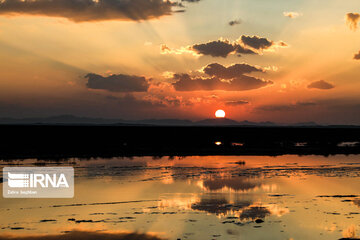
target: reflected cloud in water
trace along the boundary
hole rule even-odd
[[[353,224],[351,225],[347,228],[343,230],[342,234],[344,238],[341,238],[345,240],[346,239],[360,239],[356,235],[356,226]]]
[[[258,181],[255,181],[248,178],[243,177],[239,177],[235,178],[227,178],[223,179],[207,180],[203,181],[203,188],[209,191],[216,191],[221,190],[225,191],[229,189],[235,191],[240,191],[244,192],[252,190],[261,185]]]
[[[244,211],[241,212],[240,217],[241,220],[249,220],[262,219],[266,217],[267,216],[271,215],[271,213],[269,209],[265,207],[255,206],[244,210]]]
[[[359,207],[360,207],[360,199],[355,199],[353,200],[353,204],[354,204]]]
[[[266,239],[270,236],[274,239],[312,239],[314,235],[319,239],[350,239],[358,236],[360,197],[359,187],[360,181],[360,164],[358,156],[331,156],[327,158],[315,156],[298,157],[294,156],[269,157],[263,156],[203,156],[196,156],[184,158],[161,158],[141,157],[117,159],[96,159],[85,161],[73,159],[76,175],[76,194],[74,199],[39,199],[24,201],[9,199],[0,199],[0,240],[17,239],[21,240],[104,239],[155,239],[228,239],[233,235],[238,235],[245,239]],[[14,162],[13,163],[32,166],[38,164],[36,160]],[[82,230],[73,233],[73,229]],[[120,229],[128,232],[116,232]],[[53,166],[51,162],[45,166]],[[51,233],[59,235],[43,235]]]
[[[289,209],[280,206],[276,204],[269,204],[255,203],[251,196],[239,195],[235,197],[225,193],[208,194],[204,194],[199,201],[192,204],[190,209],[197,211],[205,212],[209,214],[214,214],[220,217],[233,217],[241,221],[253,221],[259,218],[264,218],[271,215],[279,217],[289,213]]]
[[[198,195],[196,194],[192,194],[189,196],[184,196],[180,194],[174,198],[168,199],[166,198],[159,201],[158,205],[159,209],[164,210],[168,209],[169,208],[175,208],[181,210],[191,210],[192,205],[195,203],[200,201],[200,199]]]
[[[199,202],[192,205],[191,207],[193,210],[202,211],[213,214],[222,215],[227,215],[234,214],[235,212],[240,210],[252,204],[248,201],[245,201],[237,202],[233,204],[230,204],[229,201],[224,198],[202,198]]]

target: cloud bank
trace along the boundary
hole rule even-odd
[[[166,0],[85,0],[78,0],[74,1],[66,0],[33,0],[29,1],[17,0],[2,0],[0,3],[0,14],[5,15],[20,15],[18,14],[45,16],[52,17],[62,17],[75,22],[95,21],[114,20],[134,20],[132,21],[146,20],[160,17],[166,15],[170,15],[174,12],[172,8],[175,6],[182,7],[181,3],[177,3]]]
[[[267,85],[272,84],[272,82],[264,80],[255,77],[244,75],[252,72],[263,72],[263,70],[259,68],[246,64],[236,64],[226,67],[222,65],[217,63],[213,63],[206,66],[203,70],[207,77],[192,77],[188,74],[174,74],[175,83],[173,84],[174,88],[178,91],[210,91],[214,90],[233,91],[241,91],[261,88]]]
[[[100,75],[92,73],[88,73],[85,77],[88,81],[86,85],[89,89],[97,89],[106,90],[112,92],[145,92],[149,89],[149,84],[144,77],[129,75],[120,74],[116,75],[111,75],[107,77],[104,77]]]
[[[266,38],[255,36],[249,36],[243,35],[237,40],[232,42],[226,39],[221,39],[204,43],[195,44],[191,46],[183,47],[179,49],[173,49],[169,48],[166,44],[161,44],[161,54],[175,54],[192,53],[195,55],[201,55],[215,57],[220,57],[225,58],[232,54],[236,54],[239,56],[242,54],[261,54],[265,50],[269,50],[280,47],[287,47],[288,45],[284,42],[275,42]]]

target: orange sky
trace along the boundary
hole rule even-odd
[[[320,123],[360,124],[360,93],[360,59],[360,32],[357,28],[360,18],[357,0],[340,1],[282,0],[264,1],[240,0],[201,0],[197,2],[185,1],[181,2],[137,0],[128,2],[123,0],[81,1],[70,3],[64,0],[49,2],[45,0],[26,1],[4,0],[0,2],[0,117],[32,117],[70,114],[81,116],[132,119],[157,118],[185,118],[194,120],[213,117],[215,110],[221,108],[225,110],[228,118],[239,120],[287,122],[291,123],[313,121]]]

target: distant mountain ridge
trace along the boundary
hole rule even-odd
[[[194,121],[183,119],[153,119],[135,120],[113,119],[97,118],[79,117],[72,115],[59,115],[57,116],[46,117],[32,118],[0,118],[0,124],[29,124],[44,125],[48,124],[71,125],[125,125],[134,126],[132,125],[141,126],[321,126],[314,122],[307,122],[291,124],[282,124],[266,121],[268,122],[261,122],[239,121],[234,120],[226,118],[220,118],[206,119],[198,121]]]

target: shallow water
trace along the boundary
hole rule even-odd
[[[274,157],[252,156],[230,156],[154,158],[147,157],[81,160],[71,159],[59,164],[74,166],[76,175],[75,182],[75,197],[71,199],[0,199],[0,239],[8,239],[12,236],[54,235],[61,236],[71,231],[77,231],[118,234],[134,232],[148,234],[163,239],[294,239],[339,239],[345,237],[357,237],[360,233],[360,156],[356,155],[345,156],[340,155],[331,157],[313,156],[286,156]],[[50,161],[38,161],[29,159],[22,161],[0,162],[1,166],[56,166],[60,162]]]

